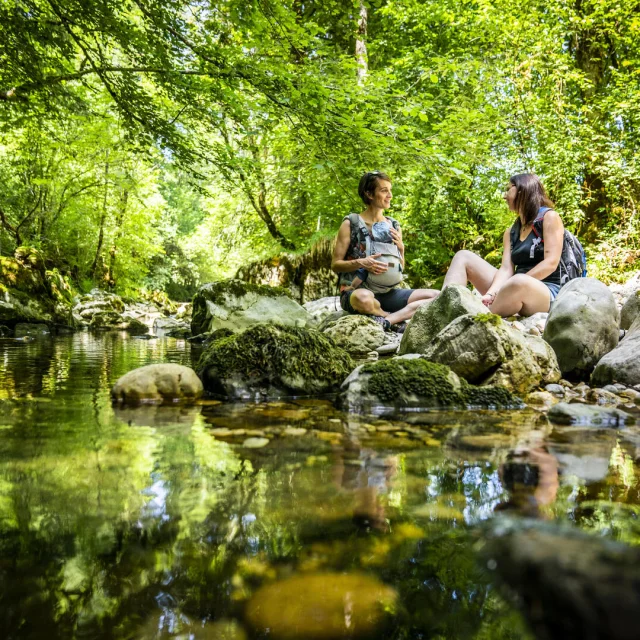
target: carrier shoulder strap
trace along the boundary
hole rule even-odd
[[[543,234],[543,220],[545,215],[548,211],[553,210],[549,207],[540,207],[538,214],[534,220],[532,224],[532,230],[536,237],[540,238],[541,242],[544,243]]]
[[[348,219],[353,229],[358,227],[363,229],[365,238],[366,250],[366,255],[367,257],[371,255],[371,240],[369,232],[367,227],[361,217],[358,213],[352,213],[342,219],[343,221]]]

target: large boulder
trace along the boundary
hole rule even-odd
[[[455,373],[471,383],[481,385],[487,384],[503,386],[511,391],[522,394],[560,379],[560,373],[553,351],[541,338],[525,334],[511,327],[496,314],[486,313],[461,316],[453,321],[435,336],[425,350],[423,355],[430,361],[450,366]]]
[[[339,311],[341,311],[340,301],[338,296],[329,296],[307,302],[302,305],[305,310],[310,314],[314,326],[319,325],[326,317]]]
[[[638,317],[631,326],[629,330],[617,347],[602,357],[596,366],[591,377],[591,385],[602,386],[616,382],[631,386],[640,385],[640,317]]]
[[[121,298],[115,294],[106,292],[98,289],[94,289],[89,293],[83,295],[75,299],[72,311],[72,315],[77,325],[97,329],[126,328],[127,324],[127,320],[122,315],[125,311],[125,304]]]
[[[619,337],[618,313],[615,301],[611,292],[603,283],[591,278],[577,278],[565,285],[552,305],[543,336],[555,352],[562,375],[574,378],[584,378],[590,374],[600,359],[617,345]]]
[[[355,357],[362,356],[386,344],[397,344],[387,336],[391,335],[386,333],[383,328],[370,317],[362,315],[347,315],[331,323],[323,332],[334,340],[334,342]]]
[[[629,297],[622,307],[620,314],[620,329],[628,330],[636,319],[636,318],[640,317],[640,288],[631,295]]]
[[[481,557],[483,566],[495,571],[501,582],[509,586],[510,596],[515,593],[536,638],[592,639],[597,640],[633,640],[640,637],[640,623],[637,618],[640,605],[640,582],[637,577],[640,564],[640,549],[583,532],[576,528],[520,518],[516,519],[494,519],[489,525],[491,532],[482,546]]]
[[[176,364],[153,364],[134,369],[118,379],[111,391],[112,399],[118,403],[127,404],[156,404],[194,401],[202,395],[203,389],[203,384],[191,368]]]
[[[315,395],[336,391],[354,367],[353,361],[347,352],[337,346],[329,337],[311,329],[263,324],[254,326],[241,333],[215,340],[206,346],[197,365],[197,370],[207,391],[231,398],[246,400],[256,400],[295,395]]]
[[[340,401],[345,409],[355,412],[379,412],[385,409],[461,407],[474,406],[520,406],[521,402],[504,388],[494,387],[477,387],[470,385],[463,380],[447,366],[430,362],[425,357],[408,355],[391,359],[363,365],[355,369],[343,383]]]
[[[299,327],[306,326],[311,318],[307,311],[288,296],[287,292],[281,288],[249,284],[239,280],[229,280],[202,285],[194,297],[191,326],[192,334],[196,335],[227,327],[237,333],[257,324],[268,323],[276,323],[281,325]]]
[[[481,300],[465,287],[460,285],[450,285],[443,290],[439,296],[432,301],[418,308],[406,329],[403,335],[399,350],[400,355],[412,353],[423,354],[433,338],[452,321],[463,315],[487,314],[487,307],[482,304]]]
[[[265,634],[274,640],[335,640],[341,638],[361,638],[368,639],[388,637],[385,633],[399,604],[398,594],[393,588],[384,584],[374,577],[361,574],[327,573],[298,575],[261,587],[248,602],[246,609],[246,619],[261,638]]]

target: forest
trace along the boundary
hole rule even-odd
[[[98,286],[125,295],[158,290],[177,300],[188,300],[200,284],[233,275],[244,264],[282,254],[303,254],[320,240],[334,236],[345,214],[360,210],[356,184],[363,171],[379,169],[393,176],[393,214],[404,226],[408,270],[414,284],[438,285],[455,251],[468,247],[495,262],[500,257],[500,237],[511,219],[502,197],[509,175],[530,170],[541,176],[567,227],[576,232],[587,247],[590,272],[607,283],[633,267],[640,252],[640,3],[636,0],[524,0],[518,4],[501,0],[284,0],[203,0],[0,0],[0,260],[22,246],[40,250],[48,269],[57,269],[78,292]]]

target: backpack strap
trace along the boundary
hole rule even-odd
[[[543,220],[545,215],[548,211],[553,210],[549,207],[540,207],[537,215],[532,224],[532,231],[541,242],[544,243],[543,234]]]

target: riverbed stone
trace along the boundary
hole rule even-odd
[[[583,404],[577,402],[565,403],[564,402],[555,405],[549,410],[548,417],[551,423],[558,424],[588,426],[615,427],[634,424],[636,419],[630,414],[618,409],[612,407]]]
[[[51,332],[49,326],[45,324],[23,323],[19,323],[15,325],[14,332],[14,338],[50,336]]]
[[[193,336],[223,328],[228,328],[237,333],[257,324],[274,323],[286,326],[305,327],[312,318],[307,311],[290,297],[283,288],[255,285],[234,279],[204,284],[194,296],[191,326]]]
[[[616,393],[606,389],[594,388],[589,390],[585,396],[587,402],[603,406],[604,405],[610,405],[614,406],[620,403],[622,401]]]
[[[431,362],[420,356],[411,358],[404,356],[362,365],[355,369],[344,382],[341,389],[340,403],[347,410],[357,412],[378,411],[382,409],[483,406],[520,406],[522,402],[503,387],[476,387],[463,380],[447,366]]]
[[[496,573],[502,583],[509,587],[511,594],[515,593],[536,638],[585,638],[613,640],[635,640],[638,636],[638,611],[640,607],[640,583],[637,578],[640,564],[640,549],[579,530],[575,527],[564,526],[527,519],[498,518],[489,523],[490,531],[482,544],[481,557],[483,565]]]
[[[382,637],[398,606],[398,594],[394,589],[373,577],[361,574],[328,573],[298,575],[263,586],[251,598],[246,607],[246,618],[251,627],[259,634],[267,633],[274,640],[335,640],[343,638],[378,638]]]
[[[355,357],[361,357],[388,343],[384,329],[370,317],[363,315],[348,315],[338,319],[322,331],[327,335],[338,345]]]
[[[541,338],[525,334],[511,327],[498,316],[487,312],[485,307],[485,313],[458,317],[434,337],[423,353],[429,361],[449,365],[454,372],[469,382],[482,385],[487,384],[503,386],[515,393],[525,393],[560,379],[560,372],[552,349]]]
[[[135,336],[140,336],[145,335],[149,333],[149,327],[145,323],[134,317],[126,318],[123,317],[123,319],[126,323],[126,329],[129,334]]]
[[[355,366],[349,354],[337,345],[328,337],[313,329],[263,324],[254,326],[241,333],[216,340],[205,347],[197,366],[197,370],[207,390],[213,393],[231,398],[247,400],[259,400],[294,395],[315,395],[336,391]]]
[[[126,404],[180,402],[188,402],[196,400],[203,394],[203,384],[191,368],[182,365],[166,363],[168,364],[154,364],[141,367],[131,371],[118,379],[111,391],[112,400]]]
[[[460,285],[449,285],[433,301],[419,307],[404,332],[398,353],[402,355],[412,353],[423,354],[437,334],[454,320],[463,315],[487,314],[487,308],[480,299],[465,287]]]
[[[596,385],[603,385],[618,382],[632,387],[640,383],[640,316],[634,322],[623,339],[618,346],[604,356],[597,364],[591,377],[591,384]]]
[[[549,315],[543,336],[555,351],[560,369],[564,375],[576,378],[584,378],[588,376],[602,357],[618,345],[618,311],[612,294],[604,284],[594,278],[576,278],[563,287],[555,301]]]
[[[629,330],[636,318],[640,317],[640,287],[627,299],[620,312],[620,329]]]

